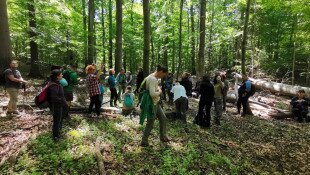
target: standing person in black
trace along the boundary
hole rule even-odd
[[[198,124],[199,125],[204,125],[204,127],[210,127],[211,116],[210,112],[211,112],[212,103],[214,99],[214,93],[215,95],[214,87],[211,83],[209,79],[208,75],[204,75],[202,80],[200,84],[199,91],[200,97],[198,114],[195,119],[194,123]],[[204,107],[206,112],[205,111],[206,118],[204,119],[204,111],[203,113]],[[205,120],[207,122],[203,124],[201,121],[202,121]]]
[[[180,82],[180,86],[181,85],[185,88],[186,92],[186,94],[188,97],[192,96],[192,83],[189,78],[190,78],[190,74],[186,72],[182,75],[182,77]]]
[[[51,72],[50,80],[51,80],[48,85],[49,86],[47,92],[47,99],[49,103],[49,107],[51,112],[52,112],[53,118],[53,130],[52,128],[53,136],[54,140],[58,140],[60,137],[60,131],[63,117],[67,115],[66,113],[68,106],[65,98],[64,93],[63,87],[59,84],[59,82],[62,78],[62,74],[60,70],[56,69]]]
[[[136,88],[135,93],[139,93],[139,90],[140,86],[144,79],[143,70],[142,68],[139,68],[139,71],[137,75],[136,84],[137,87]]]

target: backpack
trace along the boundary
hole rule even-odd
[[[6,82],[5,77],[5,73],[3,72],[1,73],[0,74],[0,86],[5,86]]]
[[[67,70],[67,72],[66,70],[63,74],[63,78],[67,81],[68,85],[67,85],[68,87],[71,83],[71,72]]]
[[[251,88],[249,92],[249,95],[252,96],[255,94],[256,90],[256,88],[254,84],[252,82],[251,84]]]
[[[130,94],[128,92],[126,95],[125,93],[124,103],[125,107],[133,107],[133,101]]]
[[[47,98],[47,94],[48,88],[52,85],[56,85],[56,83],[49,83],[46,85],[45,86],[37,96],[36,94],[34,101],[37,107],[41,108],[39,109],[47,108],[49,105]]]

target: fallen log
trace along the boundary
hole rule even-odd
[[[253,83],[255,85],[256,89],[265,90],[267,90],[273,93],[278,93],[282,95],[291,96],[289,97],[296,96],[297,92],[302,89],[304,90],[306,94],[310,94],[310,88],[308,87],[295,86],[286,84],[269,81],[263,80],[264,79],[259,79],[249,78]],[[236,76],[240,82],[240,76]]]

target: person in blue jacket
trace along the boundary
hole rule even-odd
[[[248,78],[247,75],[243,74],[242,77],[242,81],[243,79],[242,85],[239,87],[238,91],[238,95],[237,106],[238,114],[240,114],[241,110],[241,106],[242,104],[243,112],[241,115],[243,116],[247,114],[247,110],[248,106],[247,107],[249,96],[250,98],[251,82]]]

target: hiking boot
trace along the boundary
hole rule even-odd
[[[15,115],[19,115],[19,113],[20,112],[16,111],[11,112]]]
[[[110,107],[114,107],[113,102],[114,101],[110,101]]]
[[[215,120],[215,124],[218,125],[220,125],[220,120]]]
[[[169,142],[171,140],[166,137],[163,138],[161,138],[160,141],[163,142]]]
[[[117,107],[117,100],[114,100],[114,106]]]
[[[141,142],[140,146],[143,147],[148,147],[149,145],[149,143],[147,142]]]

